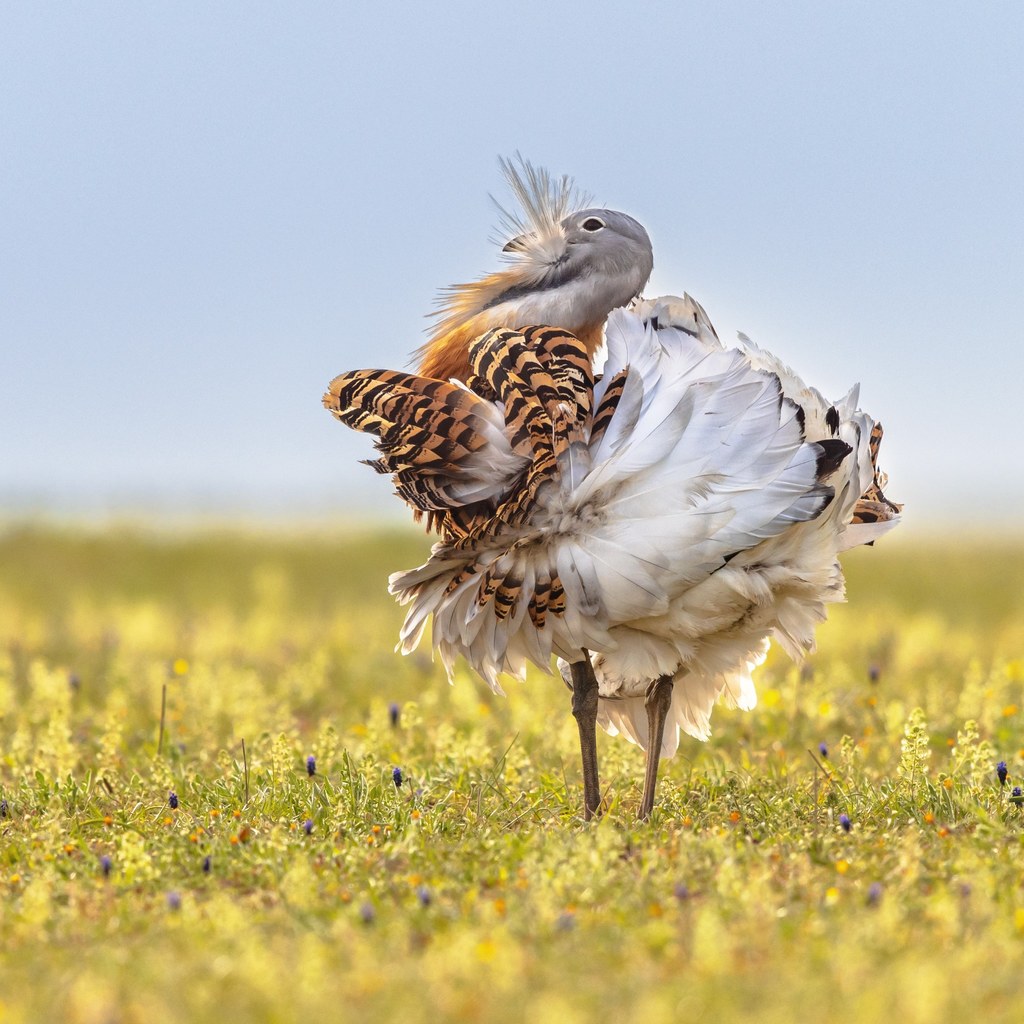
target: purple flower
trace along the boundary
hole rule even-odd
[[[1020,786],[1015,786],[1012,791],[1010,799],[1011,802],[1018,805],[1024,803],[1024,795]]]
[[[1005,785],[1008,775],[1008,769],[1005,761],[999,761],[996,767],[997,776],[1001,785]]]
[[[397,728],[400,720],[400,707],[398,703],[392,702],[389,706],[389,717],[390,723],[393,728]]]
[[[426,907],[430,905],[432,901],[432,896],[430,890],[425,886],[421,885],[416,890],[417,899],[422,907]]]
[[[880,677],[881,671],[880,667],[876,664],[872,664],[869,668],[869,679],[871,683],[877,683]]]
[[[674,897],[681,902],[689,898],[690,892],[687,885],[683,883],[677,883],[674,888]]]
[[[367,925],[372,924],[375,920],[376,915],[375,910],[372,904],[368,902],[364,902],[360,908],[360,916],[363,923]]]
[[[828,748],[826,742],[820,742],[819,745],[819,751],[823,759],[828,759]]]
[[[316,776],[316,760],[314,755],[309,755],[306,760],[306,764],[307,774],[311,777]]]
[[[880,901],[882,896],[883,890],[881,883],[875,882],[871,884],[868,890],[867,897],[867,903],[872,906],[877,905]]]
[[[393,767],[392,776],[395,787],[400,788],[403,783],[403,775],[400,767]]]
[[[843,830],[848,833],[852,830],[852,825],[851,820],[847,814],[843,813],[839,815],[839,822]]]
[[[100,867],[104,878],[109,878],[112,868],[112,860],[107,854],[100,857]]]
[[[175,791],[170,791],[169,793],[168,802],[171,809],[174,810],[178,809],[179,805],[179,799]]]
[[[308,836],[312,833],[314,826],[312,819],[306,819],[303,824],[303,828],[306,835]]]
[[[175,912],[180,910],[182,902],[180,894],[174,891],[168,893],[166,898],[168,909]]]
[[[211,857],[208,855],[204,857],[202,864],[202,871],[205,873],[210,873],[211,869]]]

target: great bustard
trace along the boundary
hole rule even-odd
[[[392,475],[399,495],[441,536],[423,567],[391,575],[390,592],[410,607],[400,636],[403,654],[415,649],[431,616],[433,643],[450,675],[460,654],[500,693],[499,674],[523,675],[529,661],[549,672],[553,654],[569,687],[580,734],[586,819],[600,808],[595,727],[624,735],[647,751],[640,818],[652,811],[659,759],[675,753],[680,730],[706,740],[715,700],[750,709],[757,702],[751,675],[774,636],[794,658],[812,649],[814,627],[845,591],[837,552],[875,539],[898,522],[900,508],[884,497],[876,458],[882,428],[857,408],[857,388],[833,404],[772,356],[743,339],[739,348],[724,348],[700,305],[687,296],[637,300],[653,265],[647,232],[626,214],[580,206],[571,185],[521,163],[504,169],[522,208],[505,270],[450,290],[444,317],[422,353],[419,374],[367,369],[343,374],[333,380],[323,403],[342,423],[377,436],[377,471]],[[596,381],[590,359],[603,339],[608,353]]]

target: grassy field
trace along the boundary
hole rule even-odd
[[[0,536],[0,943],[0,1022],[311,1021],[715,1021],[942,1022],[976,1016],[987,1024],[1024,1020],[1024,808],[1013,801],[1013,786],[1024,785],[1024,543],[927,543],[900,536],[846,558],[850,599],[819,632],[819,653],[801,669],[774,655],[759,675],[760,706],[752,714],[718,710],[709,744],[687,741],[663,770],[658,809],[649,825],[635,823],[643,754],[621,740],[599,736],[607,816],[583,825],[576,733],[563,685],[538,673],[500,700],[465,671],[453,688],[425,652],[404,660],[392,652],[401,613],[385,594],[386,572],[420,562],[427,543],[413,534],[289,537],[228,532],[175,536],[7,528]]]

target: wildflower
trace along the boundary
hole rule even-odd
[[[312,819],[306,819],[303,825],[304,832],[308,837],[312,833],[314,825]]]
[[[174,912],[180,910],[182,901],[179,893],[172,891],[167,894],[167,903],[168,909]]]
[[[392,702],[389,706],[389,718],[392,728],[398,728],[400,717],[400,707],[398,703]]]
[[[372,904],[368,902],[364,902],[360,908],[360,917],[364,924],[369,925],[373,923],[376,915],[375,910]]]
[[[871,683],[877,683],[879,680],[881,672],[880,666],[873,664],[869,668],[869,679]]]
[[[306,760],[306,764],[307,774],[311,777],[315,776],[316,772],[316,760],[314,755],[309,755]]]
[[[1008,774],[1007,766],[1005,761],[999,761],[996,767],[996,773],[1001,785],[1005,786]]]
[[[566,911],[559,915],[555,922],[555,929],[559,931],[571,931],[575,926],[575,917],[572,912]]]
[[[683,883],[677,883],[674,888],[674,897],[681,902],[689,898],[690,892],[687,885]]]
[[[211,869],[211,857],[208,855],[204,857],[202,864],[202,869],[203,873],[210,873]]]
[[[68,682],[69,686],[72,691],[78,691],[81,683],[80,677],[77,673],[71,672],[68,677]]]
[[[872,906],[877,905],[880,901],[882,896],[883,890],[881,883],[875,882],[871,884],[868,890],[867,897],[867,903]]]
[[[104,878],[109,878],[112,868],[112,859],[107,855],[103,855],[100,859],[100,867]]]
[[[1020,786],[1015,786],[1012,791],[1010,799],[1012,803],[1019,805],[1024,803],[1024,795]]]
[[[843,830],[848,833],[852,830],[852,824],[851,820],[847,814],[843,813],[839,817],[839,822]]]
[[[396,789],[401,787],[403,783],[403,776],[400,767],[397,766],[393,768],[392,777]]]
[[[169,791],[168,803],[171,809],[174,810],[178,809],[179,805],[179,799],[175,791]]]
[[[822,758],[828,760],[828,748],[826,742],[821,742],[818,749]]]
[[[430,905],[432,901],[432,897],[429,889],[425,885],[420,885],[416,890],[417,899],[422,907],[426,907]]]

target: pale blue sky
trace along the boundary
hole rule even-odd
[[[359,366],[405,366],[440,286],[496,267],[490,191],[502,198],[497,156],[517,151],[575,179],[601,203],[638,216],[654,239],[656,266],[649,293],[689,291],[703,303],[724,338],[743,330],[835,396],[860,379],[863,405],[884,422],[892,492],[920,522],[1014,520],[1024,505],[1024,460],[1019,441],[1024,293],[1024,6],[1019,3],[438,4],[7,4],[0,5],[0,509],[84,511],[136,508],[290,514],[392,508],[388,484],[354,462],[370,450],[320,409],[320,394],[334,373]]]

